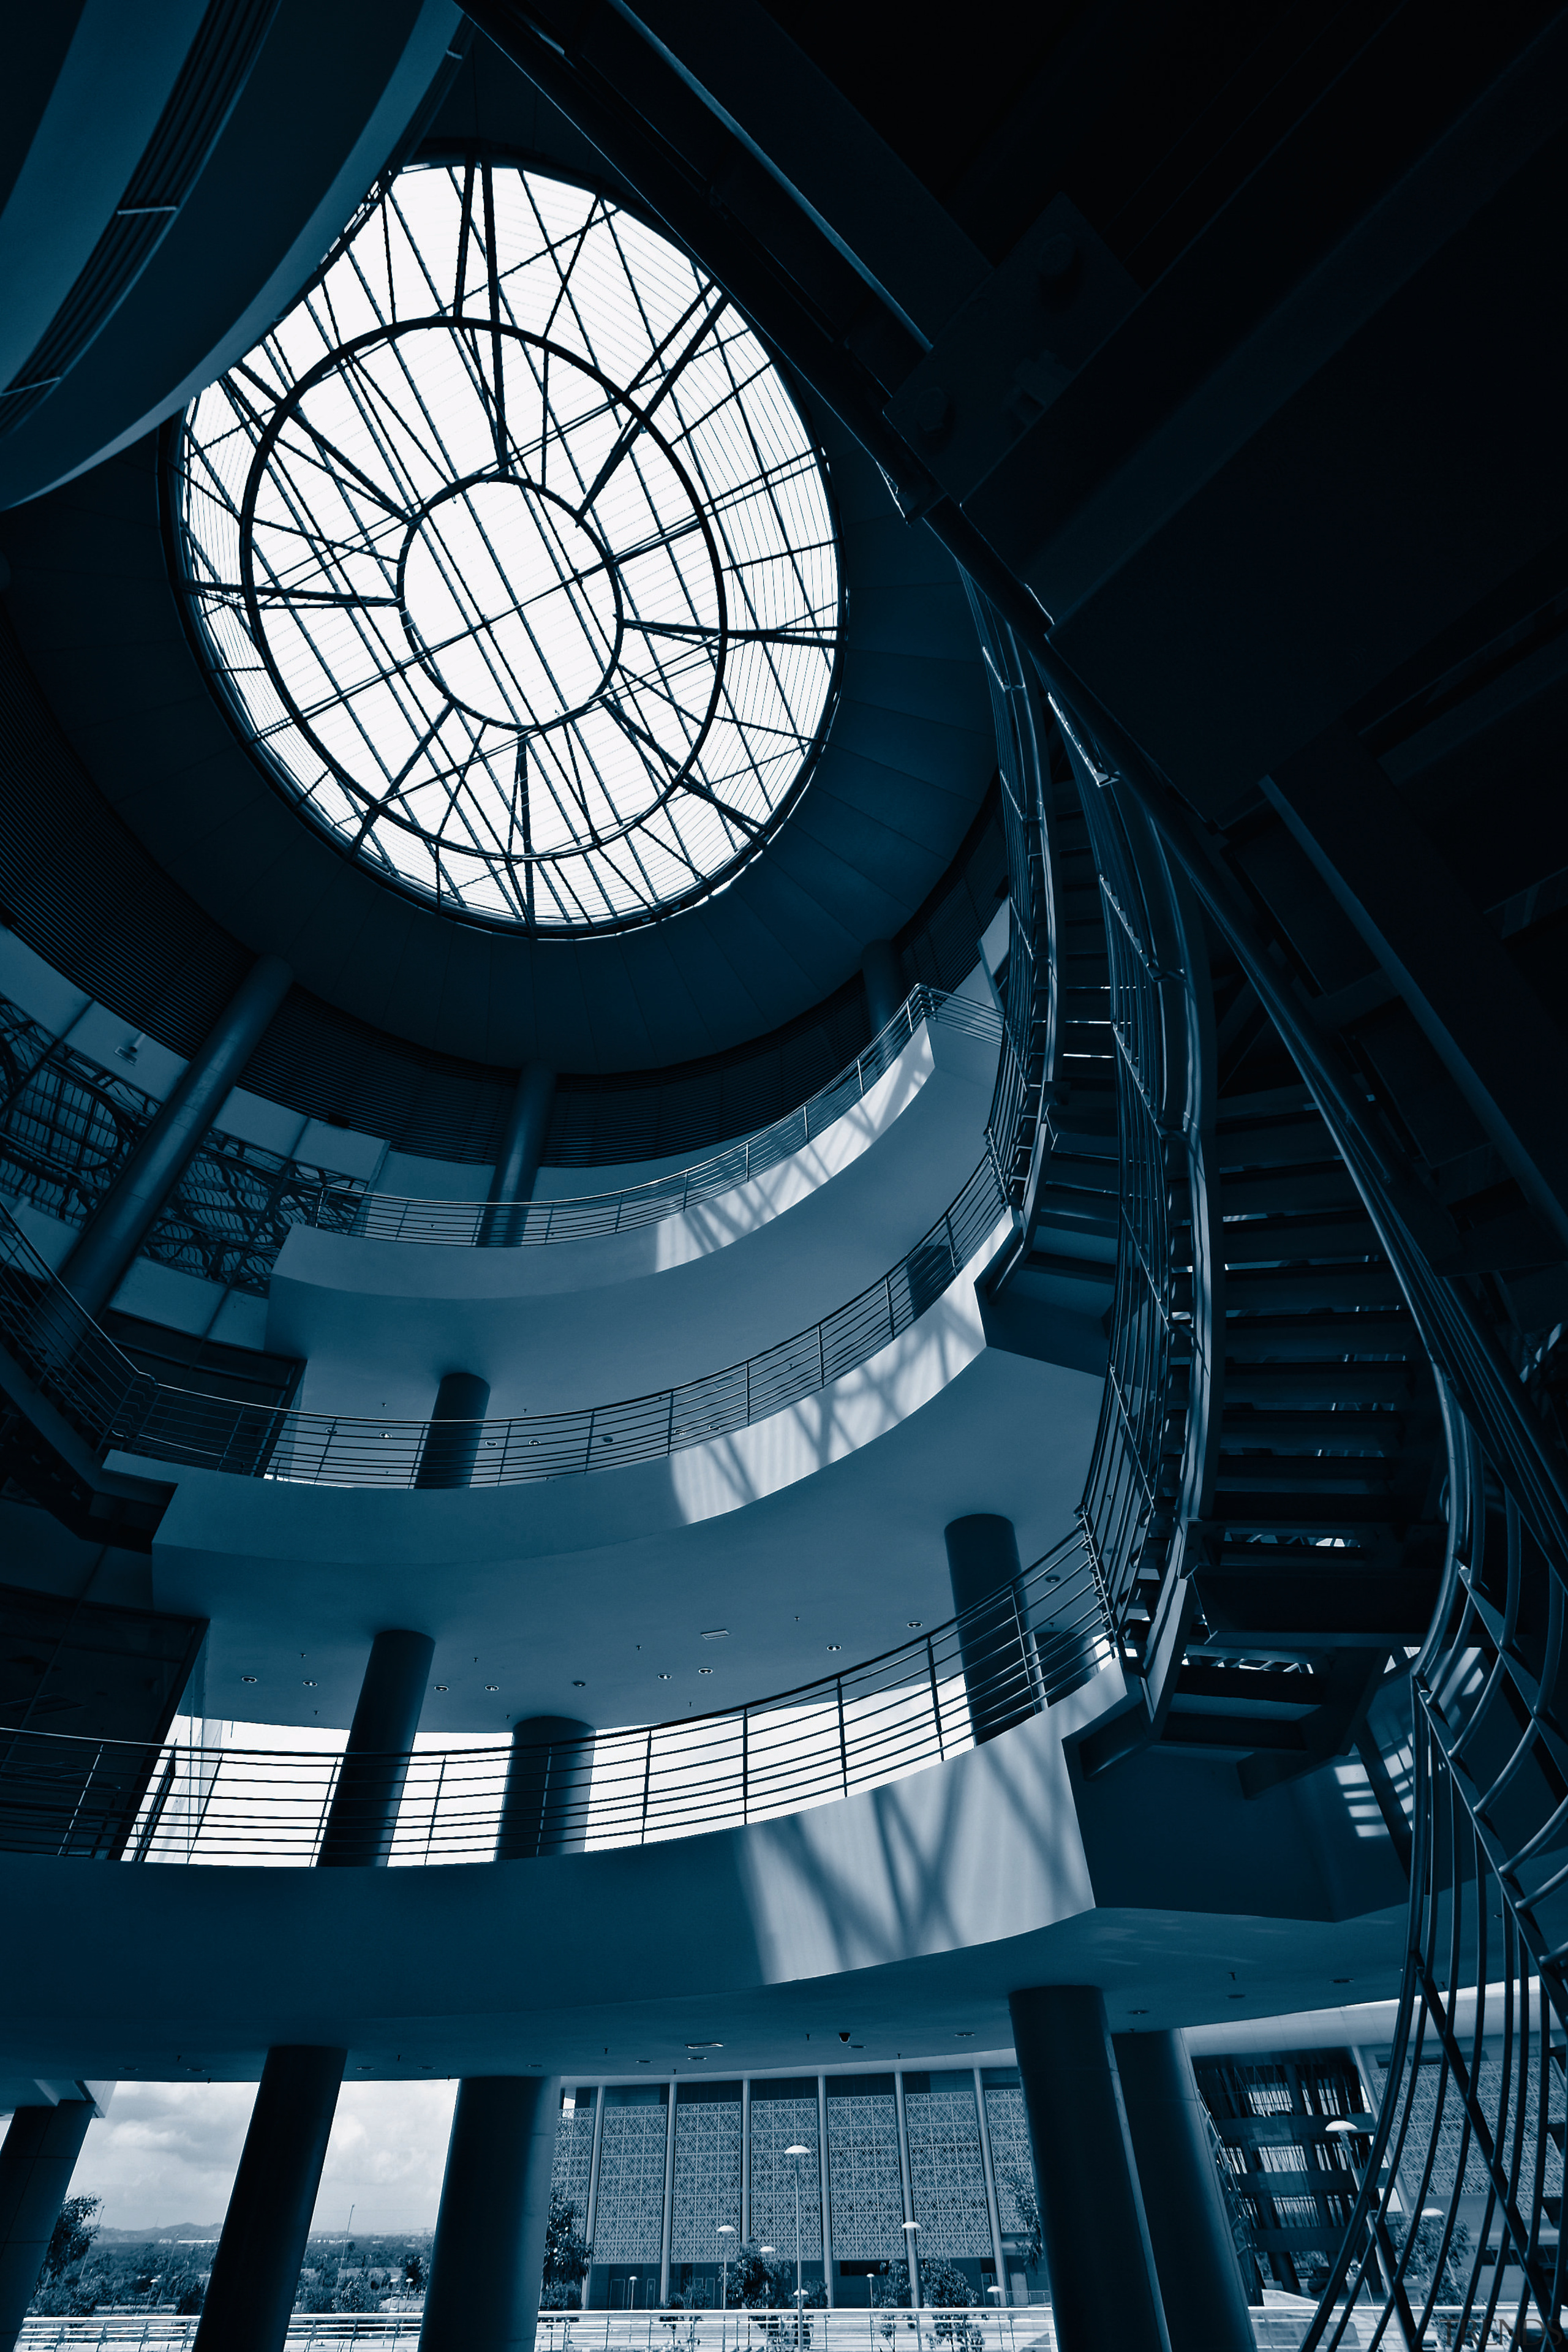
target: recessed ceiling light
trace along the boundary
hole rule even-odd
[[[647,2065],[652,2063],[649,2059],[645,2057],[637,2059],[637,2063],[640,2064]]]
[[[826,1645],[827,1650],[831,1653],[837,1653],[840,1651],[842,1645],[836,1643]]]
[[[438,1693],[445,1693],[448,1691],[449,1686],[445,1685],[438,1685],[434,1686],[435,1690]]]
[[[714,1629],[704,1629],[701,1633],[701,1638],[705,1640],[715,1640],[728,1637],[729,1628],[716,1628]]]
[[[669,1674],[662,1672],[658,1674],[658,1678],[663,1680],[668,1680],[671,1678]]]
[[[499,1685],[491,1684],[486,1685],[487,1691],[493,1693],[499,1691]]]
[[[581,1689],[586,1686],[584,1680],[579,1679],[574,1679],[572,1685],[573,1687]]]
[[[1146,2015],[1150,2013],[1146,2008],[1131,2009],[1128,2013],[1134,2015]]]
[[[923,1621],[916,1620],[906,1621],[909,1629],[919,1630],[923,1627]]]
[[[311,1678],[306,1678],[303,1682],[302,1687],[316,1687],[317,1684],[315,1680]]]
[[[702,1668],[698,1670],[700,1675],[710,1675],[715,1671],[710,1668]]]
[[[955,2038],[974,2038],[973,2030],[956,2030]]]
[[[256,1675],[247,1674],[241,1676],[242,1683],[248,1685],[255,1685],[258,1679]]]

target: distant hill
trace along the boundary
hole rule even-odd
[[[141,2229],[122,2229],[106,2226],[100,2227],[96,2233],[97,2242],[103,2244],[145,2243],[181,2240],[216,2240],[221,2231],[221,2222],[199,2223],[192,2221],[184,2221],[174,2224],[154,2225]]]

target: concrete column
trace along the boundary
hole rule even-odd
[[[900,2181],[904,2222],[915,2221],[912,2207],[912,2175],[909,2151],[903,2075],[901,2071],[894,2070],[896,2126],[900,2168]],[[909,2268],[912,2309],[920,2305],[920,2279],[917,2230],[906,2229],[902,2231],[904,2252]]]
[[[594,1727],[579,1720],[556,1717],[527,1717],[514,1727],[495,1853],[502,1862],[584,1850],[594,1763]]]
[[[881,940],[868,942],[863,951],[861,965],[871,1033],[874,1038],[888,1025],[899,1010],[906,995],[900,958],[890,940]]]
[[[467,1487],[471,1484],[489,1391],[489,1382],[471,1373],[452,1371],[442,1377],[415,1481],[416,1488]]]
[[[1172,2352],[1102,1993],[1094,1987],[1055,1986],[1016,1990],[1009,1999],[1016,2050],[1026,2107],[1058,2352],[1100,2352],[1113,2339],[1120,2352]]]
[[[195,2352],[283,2352],[346,2058],[345,2049],[280,2045],[268,2052],[218,2246],[195,2339]]]
[[[661,2218],[659,2300],[660,2307],[668,2310],[669,2301],[673,2204],[673,2181],[676,2148],[676,2116],[677,2083],[673,2078],[668,2086],[667,2137]]]
[[[996,2281],[998,2290],[997,2309],[1005,2306],[1011,2301],[1000,2222],[999,2204],[982,2070],[977,2065],[973,2071],[979,2134]]]
[[[73,2099],[54,2105],[22,2105],[15,2109],[0,2151],[0,2345],[8,2352],[18,2336],[89,2124],[97,2109],[92,2100]]]
[[[425,2352],[532,2352],[541,2290],[561,2088],[559,2077],[467,2077],[459,2086],[450,2137],[419,2343]]]
[[[750,2242],[752,2234],[752,2084],[750,2076],[743,2076],[742,2083],[742,2204],[741,2234],[742,2242]]]
[[[954,1520],[944,1528],[954,1607],[959,1615],[959,1644],[975,1744],[983,1744],[1038,1711],[1039,1697],[1033,1644],[1025,1628],[1016,1538],[1011,1521],[996,1515],[976,1514]]]
[[[61,1269],[61,1280],[89,1315],[98,1318],[109,1303],[288,992],[292,977],[289,965],[271,956],[258,959],[190,1063],[87,1224]]]
[[[531,1061],[521,1071],[487,1199],[493,1212],[481,1221],[480,1243],[487,1247],[521,1244],[526,1226],[526,1210],[542,1161],[555,1087],[555,1071],[545,1064]]]
[[[605,2110],[605,2086],[601,2084],[595,2086],[595,2111],[586,2210],[583,2234],[589,2246],[593,2244],[595,2221]],[[584,2305],[591,2275],[584,2281]]]
[[[432,1637],[404,1630],[386,1630],[374,1636],[316,1864],[322,1867],[385,1865],[389,1858],[414,1739],[417,1729],[434,1654]]]
[[[1206,2119],[1183,2034],[1173,2032],[1115,2035],[1113,2046],[1173,2352],[1255,2352],[1255,2338]]]

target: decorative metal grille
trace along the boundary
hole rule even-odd
[[[595,2228],[595,2263],[658,2262],[661,2252],[667,2117],[664,2097],[651,2084],[647,2092],[609,2090],[605,2095]]]
[[[564,2197],[573,2209],[579,2233],[585,2230],[590,2180],[594,2124],[594,2092],[588,2090],[577,2093],[574,2108],[569,2112],[563,2104],[559,2116],[552,2176],[552,2192]]]
[[[468,918],[537,931],[619,929],[703,897],[761,847],[799,792],[825,731],[837,675],[842,604],[835,527],[819,455],[783,380],[721,290],[662,236],[596,192],[471,153],[405,170],[371,199],[295,309],[188,411],[172,455],[181,579],[208,662],[249,740],[292,802],[382,879]]]
[[[952,2259],[991,2255],[993,2251],[978,2117],[972,2080],[963,2075],[929,2077],[929,2090],[906,2088],[905,2105],[913,2218],[920,2225],[918,2244],[921,2256]]]
[[[816,2096],[781,2098],[763,2095],[760,2085],[752,2101],[752,2236],[758,2243],[773,2243],[782,2259],[794,2261],[795,2216],[794,2177],[798,2166],[800,2198],[800,2250],[803,2260],[819,2262],[822,2256],[818,2113]],[[809,2158],[792,2159],[784,2155],[785,2147],[796,2142],[810,2148]]]
[[[890,2088],[885,2093],[837,2095],[830,2080],[827,2094],[831,2230],[834,2255],[839,2259],[898,2262],[903,2256],[903,2211],[895,2101]]]
[[[987,2084],[984,2089],[986,2120],[991,2144],[1001,2231],[1005,2237],[1028,2235],[1030,2225],[1018,2199],[1020,2187],[1034,2196],[1034,2171],[1026,2104],[1021,2087]]]
[[[735,2084],[732,2096],[697,2099],[682,2097],[677,2105],[672,2219],[671,2259],[678,2263],[723,2263],[726,2242],[717,2235],[718,2225],[727,2223],[737,2234],[727,2242],[731,2260],[739,2243],[742,2217],[742,2109],[740,2085]]]

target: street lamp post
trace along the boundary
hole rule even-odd
[[[729,2250],[727,2243],[722,2250],[721,2287],[721,2352],[727,2344],[727,2268]],[[735,2234],[733,2225],[719,2224],[715,2232],[727,2240],[729,2236]]]
[[[803,2342],[803,2316],[804,2300],[800,2225],[800,2160],[809,2157],[812,2152],[806,2146],[796,2143],[786,2147],[784,2154],[791,2158],[795,2190],[795,2227],[797,2283],[795,2294],[796,2305],[796,2347],[799,2352]]]
[[[905,2221],[901,2226],[907,2241],[907,2264],[910,2282],[911,2307],[919,2352],[923,2352],[923,2334],[920,2319],[920,2287],[917,2248],[915,2242],[921,2226],[913,2220]]]

